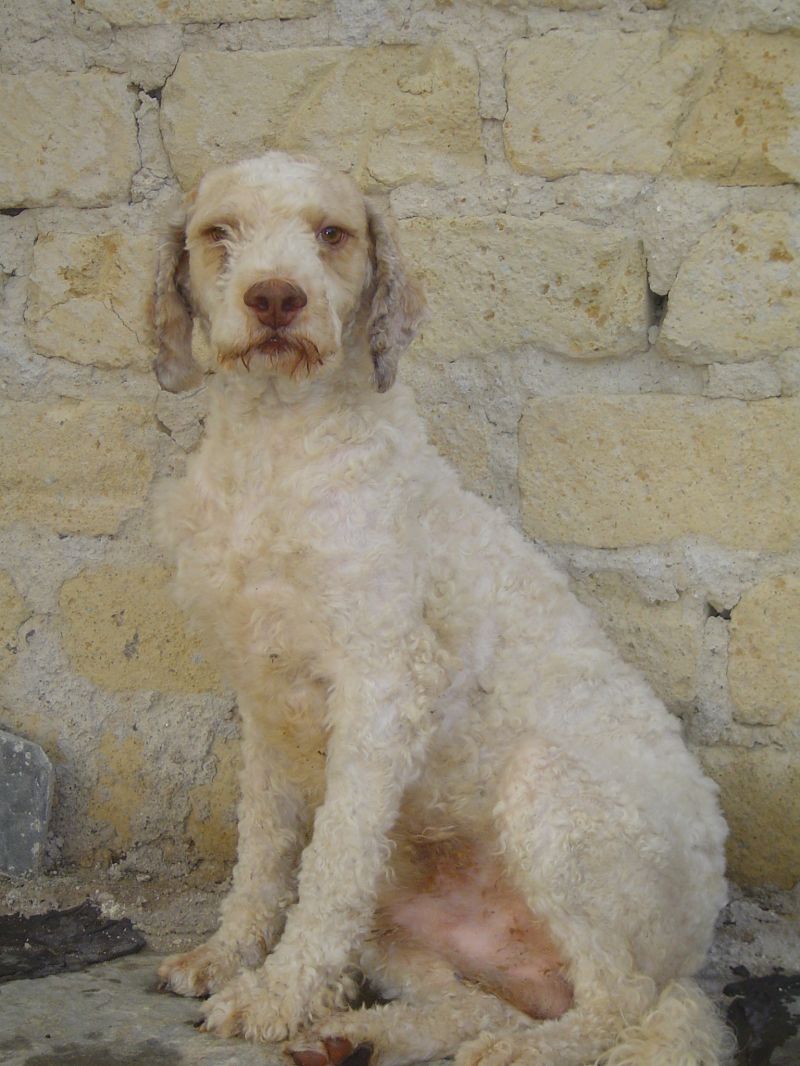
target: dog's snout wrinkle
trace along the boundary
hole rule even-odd
[[[285,279],[273,278],[252,284],[244,294],[243,300],[246,306],[251,309],[262,324],[278,329],[289,325],[308,302],[308,297],[301,287]]]

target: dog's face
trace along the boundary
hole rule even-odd
[[[279,372],[294,373],[300,368],[309,372],[340,348],[343,326],[356,312],[369,279],[369,250],[367,216],[361,193],[345,175],[325,174],[316,165],[274,155],[209,173],[201,183],[188,219],[186,240],[190,262],[189,279],[196,310],[208,324],[210,341],[222,363],[249,362],[266,358]]]
[[[156,322],[161,349],[155,368],[162,386],[174,392],[193,385],[200,375],[190,355],[191,313],[201,317],[222,366],[242,372],[254,365],[288,376],[313,374],[342,348],[344,335],[367,343],[372,353],[376,385],[383,392],[393,381],[398,353],[409,343],[425,306],[420,293],[408,277],[390,231],[347,176],[327,171],[318,162],[273,152],[262,157],[212,171],[204,177],[188,205],[184,219],[174,227],[162,251],[156,297]]]

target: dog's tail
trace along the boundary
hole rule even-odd
[[[648,1012],[635,1023],[623,1029],[618,1035],[616,1044],[597,1060],[596,1066],[716,1066],[727,1061],[734,1048],[734,1038],[711,1002],[693,980],[685,979],[672,982],[666,986]]]

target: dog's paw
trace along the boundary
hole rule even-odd
[[[460,1047],[455,1057],[454,1066],[513,1066],[520,1061],[521,1056],[518,1044],[513,1039],[500,1037],[491,1033],[483,1033],[481,1036],[465,1043]],[[534,1064],[540,1061],[537,1053],[534,1049],[530,1049],[530,1058],[525,1056],[524,1061]]]
[[[252,1041],[267,1042],[279,1042],[288,1039],[308,1020],[310,1012],[309,1004],[296,988],[263,968],[259,971],[241,974],[208,1000],[203,1009],[205,1019],[203,1028],[220,1036],[229,1037],[240,1036]]]
[[[313,969],[297,966],[284,969],[273,955],[259,970],[242,973],[207,1001],[203,1008],[205,1029],[223,1037],[240,1036],[253,1041],[277,1043],[288,1040],[301,1029],[345,1006],[351,983],[345,976],[334,982],[327,981]]]
[[[306,1046],[291,1047],[286,1049],[296,1066],[369,1066],[373,1051],[372,1045],[366,1041],[355,1046],[350,1040],[344,1037],[327,1037],[318,1042],[311,1042]]]
[[[170,991],[182,996],[205,997],[210,995],[226,986],[239,971],[242,965],[242,955],[235,950],[227,949],[212,940],[186,953],[169,956],[163,960],[158,970],[159,988],[165,991]]]

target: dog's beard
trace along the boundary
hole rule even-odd
[[[270,367],[283,374],[292,377],[304,369],[307,375],[311,374],[313,369],[322,365],[325,358],[315,342],[303,334],[294,333],[285,335],[279,334],[264,337],[244,347],[234,348],[219,353],[219,362],[226,367],[241,362],[248,371],[254,359],[264,358]]]

